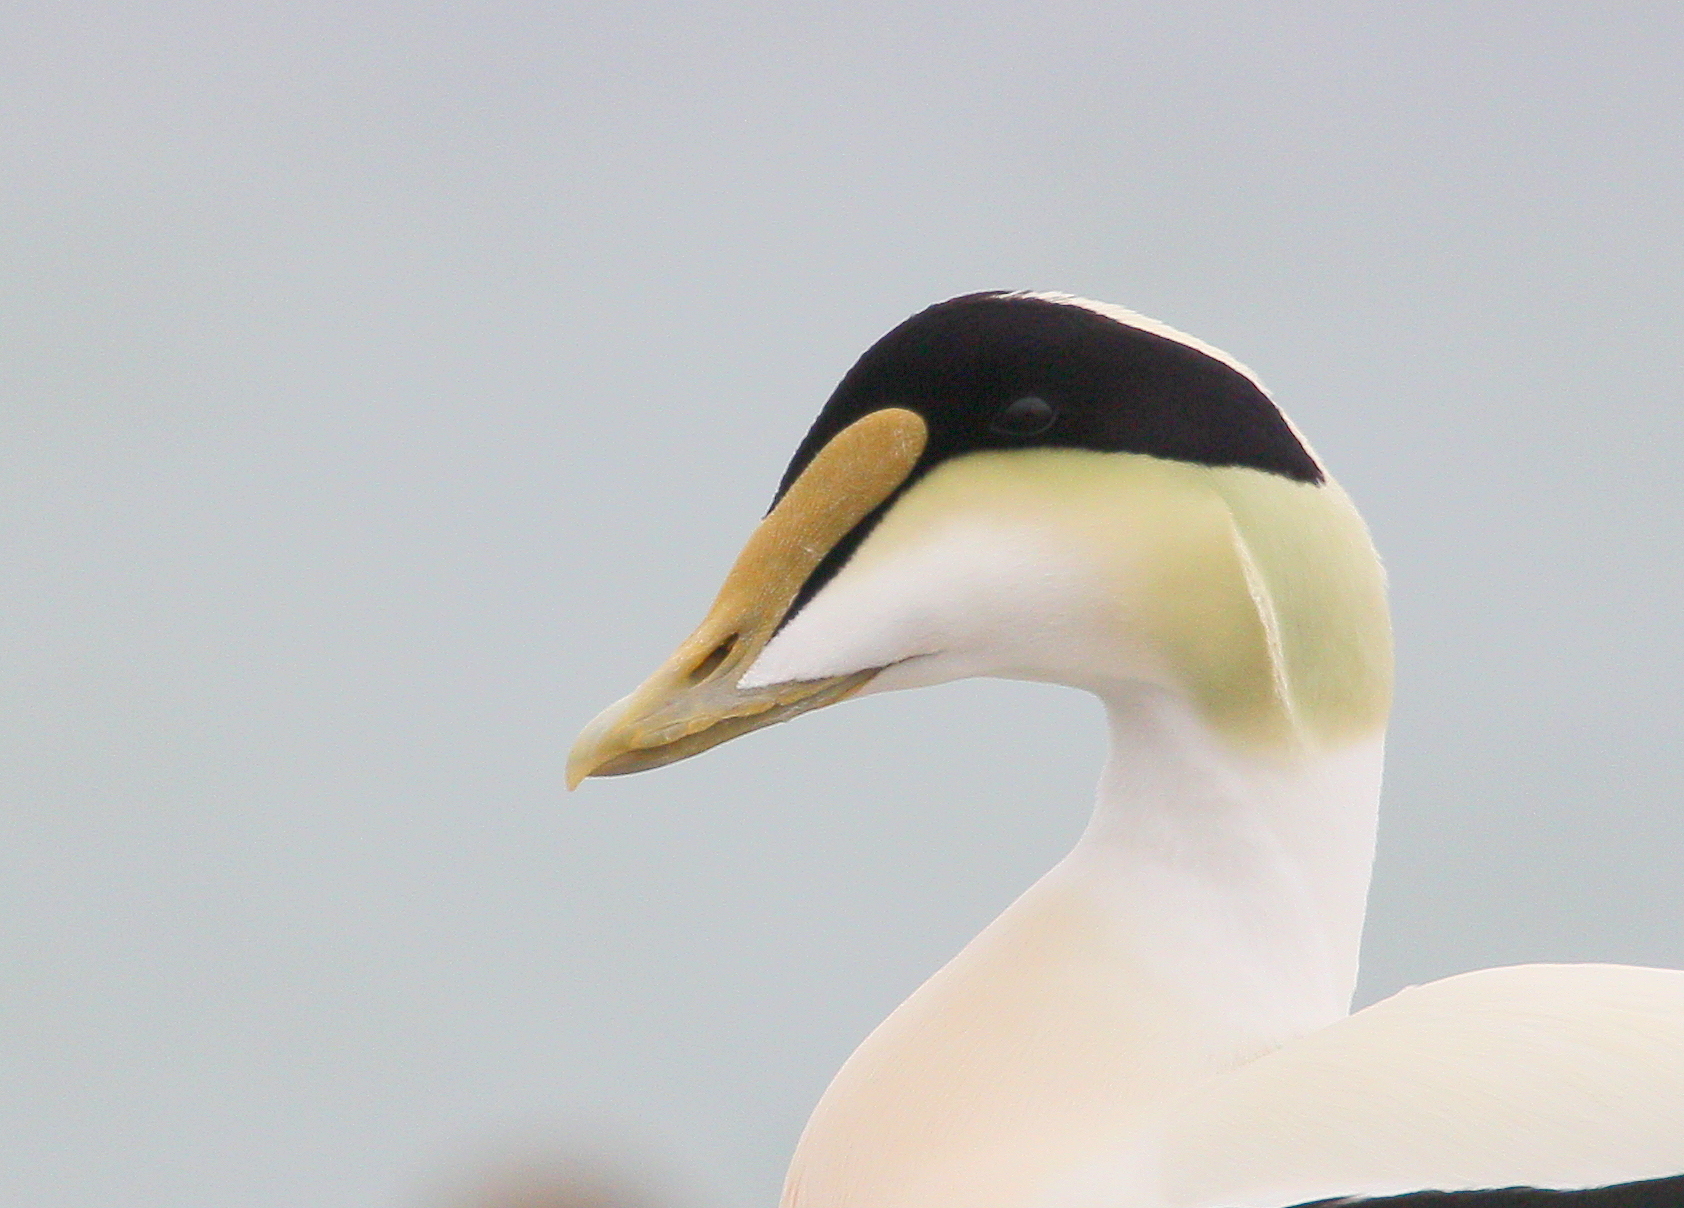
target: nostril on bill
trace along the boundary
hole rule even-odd
[[[689,683],[696,684],[706,680],[725,660],[735,647],[739,635],[733,634],[726,638],[703,658],[688,674]]]

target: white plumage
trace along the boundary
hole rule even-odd
[[[1145,1189],[1139,1200],[1101,1195],[1102,1201],[1260,1208],[1350,1194],[1395,1194],[1419,1188],[1588,1187],[1675,1175],[1684,1167],[1684,972],[1610,965],[1532,965],[1479,971],[1412,988],[1242,1066],[1183,1097],[1135,1143],[1122,1181]]]
[[[1016,293],[957,298],[914,317],[872,348],[839,387],[791,469],[791,484],[737,564],[702,628],[644,687],[593,723],[573,752],[572,778],[652,767],[836,699],[978,675],[1047,680],[1094,692],[1107,708],[1113,744],[1092,822],[1075,850],[864,1040],[816,1107],[791,1166],[785,1208],[1275,1208],[1327,1198],[1465,1190],[1471,1208],[1495,1187],[1578,1189],[1587,1208],[1607,1185],[1626,1184],[1621,1205],[1684,1204],[1684,1101],[1684,972],[1607,966],[1531,966],[1450,977],[1349,1015],[1375,831],[1391,667],[1382,573],[1356,511],[1241,364],[1133,312],[1061,296]]]

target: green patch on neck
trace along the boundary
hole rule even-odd
[[[1249,575],[1259,616],[1268,633],[1282,717],[1278,721],[1301,740],[1317,745],[1337,743],[1383,727],[1390,707],[1393,667],[1391,634],[1384,572],[1362,519],[1344,491],[1331,479],[1319,487],[1252,470],[1228,468],[1206,471],[1233,518],[1239,556],[1249,561]]]

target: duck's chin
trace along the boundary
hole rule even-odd
[[[984,677],[995,674],[988,661],[975,656],[949,652],[936,652],[906,657],[883,668],[857,695],[863,695],[934,686],[961,679]]]

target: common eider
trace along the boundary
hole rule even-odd
[[[783,1208],[1276,1208],[1342,1198],[1461,1208],[1651,1208],[1684,1206],[1684,972],[1608,965],[1520,966],[1454,976],[1350,1013],[1373,849],[1393,662],[1383,573],[1359,513],[1249,369],[1220,351],[1142,315],[1065,295],[995,291],[940,302],[894,328],[858,359],[822,410],[700,627],[643,686],[588,725],[569,759],[569,781],[649,769],[845,698],[983,675],[1053,682],[1095,693],[1107,711],[1112,745],[1091,822],[1074,850],[883,1022],[845,1063],[814,1111],[792,1159]]]

